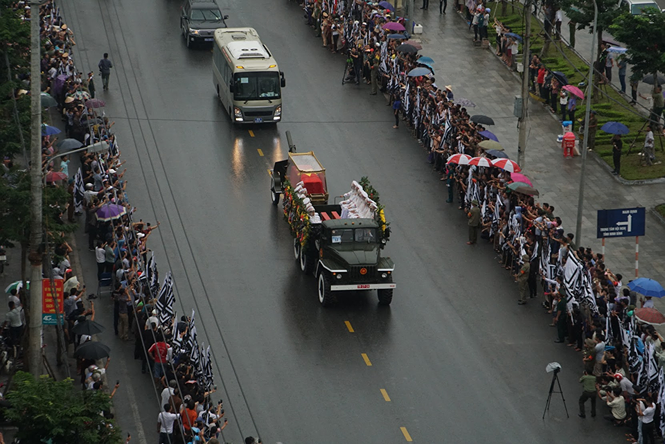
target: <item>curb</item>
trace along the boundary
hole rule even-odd
[[[655,217],[658,222],[664,226],[665,226],[665,218],[661,213],[657,211],[655,206],[650,209],[649,210],[650,213]]]
[[[604,167],[606,172],[616,181],[621,184],[627,186],[635,186],[657,184],[661,184],[665,183],[665,177],[663,177],[652,179],[628,180],[616,175],[612,174],[610,166],[598,155],[593,151],[594,158],[600,165]],[[491,43],[488,48],[488,52],[494,56],[513,76],[517,80],[521,83],[522,82],[522,78],[519,73],[511,69],[503,63],[495,52]],[[561,123],[557,115],[546,109],[545,110],[557,123]],[[461,12],[456,11],[457,15],[466,23],[466,19]],[[525,67],[525,71],[529,68]],[[665,224],[665,219],[662,220]]]

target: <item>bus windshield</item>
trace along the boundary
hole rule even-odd
[[[234,74],[234,100],[260,100],[279,99],[281,96],[279,72],[248,72],[246,73],[238,73]]]

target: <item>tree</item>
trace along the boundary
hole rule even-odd
[[[631,64],[633,74],[641,78],[647,74],[655,74],[665,72],[665,15],[655,8],[646,8],[641,15],[634,15],[629,12],[625,12],[615,19],[614,23],[610,26],[610,30],[617,39],[627,45],[626,61]]]
[[[7,412],[7,419],[18,427],[17,438],[28,444],[46,442],[50,439],[53,444],[89,443],[106,444],[121,443],[120,429],[116,428],[112,420],[107,419],[100,413],[109,411],[111,403],[109,395],[101,390],[79,390],[75,388],[72,379],[56,381],[47,376],[36,379],[29,373],[17,372],[12,381],[7,398],[12,406]]]
[[[600,59],[602,51],[603,35],[603,31],[609,29],[613,22],[622,13],[621,4],[618,0],[595,0],[598,9],[597,24],[597,40],[596,61],[591,61],[596,67],[594,84],[599,81],[599,71],[604,67],[599,67]],[[562,0],[562,8],[566,13],[570,20],[578,24],[577,29],[580,30],[588,27],[592,28],[594,19],[594,0]],[[595,86],[592,92],[596,92]]]

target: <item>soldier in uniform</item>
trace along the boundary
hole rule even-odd
[[[378,77],[379,61],[379,57],[373,49],[370,55],[370,76],[371,90],[370,95],[376,95],[378,88]]]
[[[523,255],[522,258],[523,264],[517,275],[517,279],[519,288],[520,298],[518,302],[519,305],[525,305],[529,296],[529,292],[528,283],[530,271],[530,263],[528,255]]]
[[[471,208],[467,215],[468,219],[469,231],[469,240],[466,245],[472,245],[477,242],[478,234],[479,229],[481,225],[481,217],[477,199],[471,202]]]

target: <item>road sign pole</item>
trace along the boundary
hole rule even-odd
[[[605,239],[603,236],[602,241],[602,253],[604,259],[605,256]]]
[[[639,236],[636,236],[635,241],[636,239],[635,250],[635,277],[637,278],[639,275],[639,271],[638,273],[639,267],[638,267],[639,247]]]

